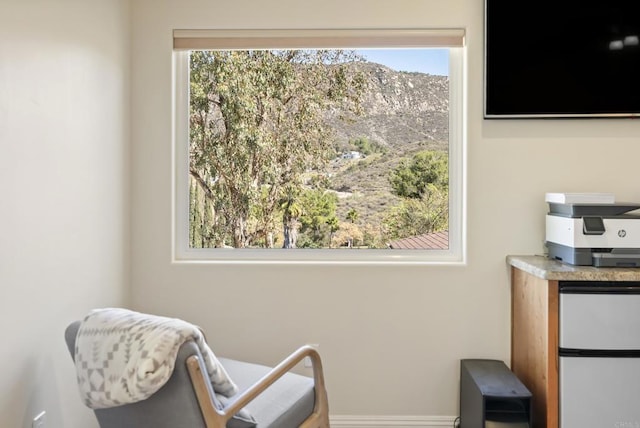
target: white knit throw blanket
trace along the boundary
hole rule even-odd
[[[169,379],[173,371],[177,354],[181,345],[188,340],[194,340],[201,352],[207,372],[211,380],[214,391],[225,396],[232,396],[239,391],[204,340],[203,334],[196,326],[179,319],[149,315],[118,308],[94,309],[82,321],[76,338],[75,355],[76,372],[81,395],[86,405],[94,409],[112,407],[144,400],[162,387]]]

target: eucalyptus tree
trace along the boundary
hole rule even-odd
[[[271,50],[221,51],[195,51],[191,53],[190,80],[190,140],[189,173],[211,208],[212,213],[209,217],[218,240],[214,245],[219,246],[228,243],[237,248],[253,245],[260,238],[269,243],[267,236],[276,232],[273,227],[279,223],[285,237],[283,245],[286,249],[294,245],[286,237],[296,236],[296,228],[301,211],[297,209],[295,197],[301,193],[304,173],[324,168],[332,152],[333,138],[331,128],[325,122],[328,112],[340,112],[345,117],[359,113],[360,100],[366,85],[365,75],[351,64],[359,59],[353,51],[333,50]]]

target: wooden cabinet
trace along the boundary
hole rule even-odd
[[[512,318],[511,341],[511,369],[532,393],[533,428],[558,428],[558,281],[539,278],[512,266]]]
[[[559,367],[558,344],[559,318],[559,282],[564,281],[640,281],[640,268],[599,268],[569,265],[554,261],[542,256],[509,256],[507,260],[511,270],[511,288],[512,294],[511,305],[511,369],[532,393],[533,428],[559,428]]]

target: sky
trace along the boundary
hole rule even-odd
[[[362,55],[369,61],[385,65],[397,71],[403,71],[427,73],[434,75],[448,76],[449,72],[449,56],[448,49],[360,49],[355,51]]]

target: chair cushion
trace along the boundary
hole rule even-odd
[[[312,378],[291,373],[287,373],[246,406],[246,410],[251,414],[256,421],[258,428],[297,428],[313,411],[315,400],[314,384]],[[266,375],[272,368],[266,366],[218,357],[220,362],[242,392]]]

